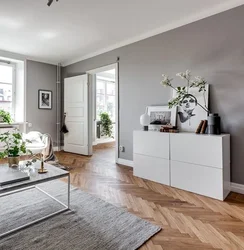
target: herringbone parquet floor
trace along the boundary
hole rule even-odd
[[[92,157],[87,157],[58,151],[57,155],[61,164],[71,167],[71,180],[72,184],[109,202],[119,207],[123,207],[132,213],[153,223],[161,226],[164,229],[160,232],[139,249],[143,250],[163,250],[220,249],[231,250],[244,249],[244,196],[236,193],[231,193],[225,202],[219,201],[145,180],[133,176],[133,170],[128,167],[116,165],[114,162],[114,152],[112,148],[97,149]]]

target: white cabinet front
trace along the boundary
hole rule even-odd
[[[196,193],[207,196],[217,199],[223,200],[223,171],[222,169],[207,167],[186,163],[175,161],[171,161],[171,186],[181,189]]]
[[[166,159],[169,159],[169,134],[159,133],[160,132],[147,131],[149,132],[141,131],[134,131],[134,144],[133,152],[136,154],[158,157]]]
[[[219,136],[197,135],[189,133],[184,133],[180,134],[170,134],[170,141],[171,149],[170,147],[171,156],[171,160],[173,160],[207,166],[218,168],[223,168],[222,143],[222,138],[223,137]]]
[[[163,184],[170,185],[169,160],[164,159],[160,158],[152,157],[136,154],[134,154],[134,175],[139,177],[157,182]]]

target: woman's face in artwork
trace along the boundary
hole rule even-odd
[[[193,97],[189,96],[188,96],[186,97],[182,100],[182,101],[181,105],[184,111],[184,112],[189,113],[193,111],[195,109],[196,105],[196,101]]]

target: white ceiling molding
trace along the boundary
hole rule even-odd
[[[42,60],[38,58],[31,57],[20,54],[7,51],[0,50],[0,58],[3,59],[3,58],[7,59],[11,59],[11,61],[17,60],[18,61],[22,61],[29,60],[38,62],[42,63],[53,64],[51,65],[55,65],[59,64],[55,62],[50,60]]]
[[[67,66],[75,63],[81,61],[91,58],[96,56],[113,50],[133,43],[140,41],[145,39],[165,32],[185,25],[211,16],[228,10],[242,5],[244,4],[244,0],[230,0],[232,1],[225,2],[218,5],[213,8],[209,8],[201,12],[193,14],[193,15],[186,17],[188,18],[178,20],[169,24],[145,33],[123,41],[115,44],[111,46],[101,49],[87,55],[75,58],[73,60],[69,60],[62,62],[62,66]]]
[[[26,57],[26,61],[27,60],[38,62],[43,63],[54,65],[58,66],[57,65],[61,62],[55,62],[52,60],[46,60],[35,57]]]

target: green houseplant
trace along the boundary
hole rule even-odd
[[[101,133],[102,136],[105,136],[112,137],[112,131],[113,127],[112,124],[112,120],[110,118],[108,113],[107,112],[103,112],[101,113],[100,114],[100,119],[102,128]]]
[[[0,112],[0,122],[7,123],[9,124],[13,121],[9,112],[6,111],[1,109]]]
[[[4,151],[2,152],[0,152],[0,158],[4,158],[8,157],[9,167],[13,166],[14,165],[18,165],[19,163],[19,158],[21,154],[26,154],[27,152],[31,153],[31,151],[26,149],[26,142],[31,142],[27,140],[25,142],[23,139],[22,133],[17,129],[12,130],[14,131],[10,131],[0,134],[0,141],[4,143]]]

